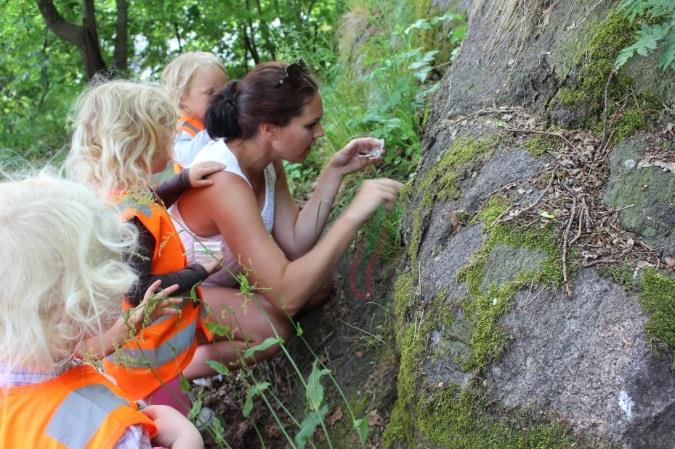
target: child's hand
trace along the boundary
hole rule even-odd
[[[224,170],[225,166],[217,162],[209,161],[202,162],[192,165],[188,170],[189,181],[192,188],[196,188],[209,186],[213,184],[213,180],[205,179],[204,178],[214,173]]]
[[[157,434],[153,440],[154,445],[155,443],[170,449],[203,449],[204,445],[203,440],[199,432],[193,424],[184,416],[172,407],[164,405],[150,405],[140,411],[153,420],[157,428]]]
[[[342,149],[333,155],[328,166],[339,171],[343,175],[359,170],[374,162],[380,161],[384,152],[383,140],[368,137],[353,139]]]
[[[175,284],[159,291],[161,280],[158,279],[150,285],[145,294],[143,299],[140,304],[133,309],[127,320],[128,325],[138,330],[146,315],[146,307],[151,305],[152,309],[149,315],[150,320],[153,321],[160,316],[165,315],[174,315],[179,313],[178,306],[182,305],[183,299],[178,297],[168,296],[177,291],[179,285]],[[155,305],[150,304],[153,298],[160,299]]]

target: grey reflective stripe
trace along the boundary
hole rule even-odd
[[[159,367],[173,360],[180,354],[189,349],[195,339],[196,323],[192,322],[182,330],[153,350],[149,349],[120,349],[107,358],[113,363],[133,368]]]
[[[184,121],[181,125],[195,132],[195,134],[199,133],[201,130],[187,121]]]
[[[80,388],[71,392],[56,410],[46,429],[45,433],[69,449],[84,449],[101,425],[108,414],[119,407],[128,403],[116,395],[105,386],[100,384],[96,384]]]

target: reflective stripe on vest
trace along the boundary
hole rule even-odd
[[[197,118],[186,115],[181,115],[178,119],[178,123],[176,129],[177,133],[180,132],[185,132],[194,137],[200,132],[205,129],[203,122]]]
[[[46,429],[46,434],[53,438],[69,449],[84,449],[97,431],[108,414],[119,407],[128,404],[127,402],[116,395],[103,385],[93,384],[74,390],[66,397],[54,413]]]
[[[193,137],[198,133],[201,131],[201,130],[192,124],[187,121],[183,121],[180,126],[179,129],[187,132],[193,135]]]
[[[119,349],[112,355],[107,357],[111,362],[120,364],[127,367],[134,368],[157,368],[173,360],[180,354],[189,349],[195,340],[197,323],[193,321],[187,326],[155,349],[137,349],[123,348]]]

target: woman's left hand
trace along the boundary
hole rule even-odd
[[[193,164],[188,170],[188,175],[191,187],[196,188],[209,186],[213,184],[213,181],[205,178],[214,173],[224,170],[225,166],[217,162],[209,161]]]
[[[384,153],[383,148],[380,154],[374,155],[372,154],[380,148],[383,142],[379,139],[368,137],[352,139],[345,147],[333,155],[329,163],[328,167],[337,170],[343,175],[360,170],[370,164],[381,160]]]

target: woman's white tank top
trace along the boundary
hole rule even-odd
[[[180,215],[177,205],[173,205],[169,210],[176,229],[183,243],[186,252],[186,256],[189,264],[197,263],[209,257],[210,252],[216,253],[220,251],[223,261],[223,268],[210,276],[204,281],[203,286],[219,286],[232,287],[237,283],[233,276],[242,271],[237,259],[232,253],[223,236],[219,234],[208,236],[201,236],[197,235],[189,229]],[[213,161],[221,163],[227,167],[223,170],[242,177],[250,187],[252,185],[241,169],[236,157],[222,139],[209,142],[198,154],[191,165],[206,161]],[[265,195],[263,207],[261,211],[261,219],[267,231],[271,233],[274,225],[276,173],[273,165],[269,164],[264,170],[265,188]]]

